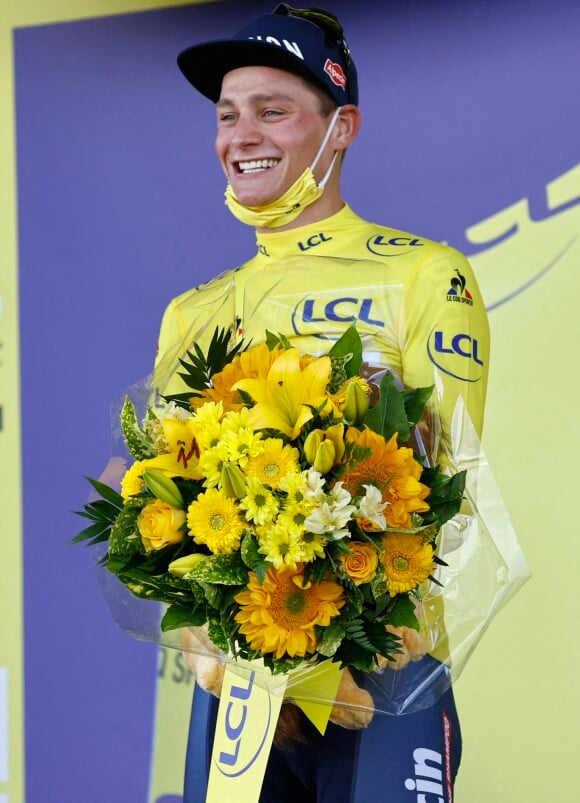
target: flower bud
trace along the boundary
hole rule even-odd
[[[346,422],[353,425],[357,425],[361,424],[369,408],[369,401],[367,395],[360,385],[356,381],[352,381],[348,386],[343,412],[343,416]]]
[[[228,497],[232,497],[240,499],[246,496],[247,492],[247,488],[244,476],[240,469],[235,465],[228,463],[224,463],[222,468],[220,480],[220,487]]]
[[[335,451],[334,466],[341,461],[345,451],[344,436],[344,426],[341,422],[340,424],[336,424],[329,427],[323,431],[326,438],[330,440],[333,443]]]
[[[316,470],[322,474],[325,474],[331,470],[335,462],[335,458],[336,454],[334,444],[329,440],[324,440],[320,445],[314,461],[313,466]]]
[[[157,498],[176,508],[185,509],[185,503],[180,491],[176,484],[172,479],[162,472],[154,469],[149,469],[142,472],[142,478],[145,483],[151,492]]]
[[[182,578],[196,565],[206,557],[199,553],[193,553],[195,554],[186,555],[171,562],[168,567],[168,571],[175,576]]]
[[[323,431],[319,429],[312,430],[304,441],[304,454],[309,464],[313,465],[316,458],[316,455],[322,441]]]
[[[313,430],[307,437],[304,443],[304,454],[309,463],[318,471],[323,474],[329,472],[343,457],[345,450],[344,437],[343,439],[344,428],[344,424],[337,424],[323,430],[319,429]]]

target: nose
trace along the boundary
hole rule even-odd
[[[231,143],[234,147],[243,148],[257,144],[261,141],[262,136],[256,123],[254,116],[250,114],[240,113],[238,117],[232,134]]]

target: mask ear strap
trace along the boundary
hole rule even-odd
[[[325,175],[322,179],[317,186],[320,189],[324,189],[327,182],[330,177],[332,170],[334,166],[339,153],[339,151],[336,151],[333,157],[329,167]]]
[[[337,107],[334,113],[324,138],[311,166],[311,170],[313,171],[318,163],[327,144],[338,119],[341,107]],[[323,188],[328,180],[338,154],[338,150],[334,156],[330,166],[326,174],[318,186],[319,188]]]

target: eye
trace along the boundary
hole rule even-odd
[[[267,118],[275,118],[279,117],[283,115],[282,111],[278,109],[267,109],[263,111],[263,116]]]
[[[232,112],[223,112],[218,115],[218,123],[224,123],[235,122],[237,116]]]

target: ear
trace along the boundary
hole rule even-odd
[[[339,116],[334,129],[333,136],[334,145],[336,150],[343,150],[350,146],[356,137],[360,128],[361,122],[361,115],[358,107],[352,104],[348,104],[340,108]]]

